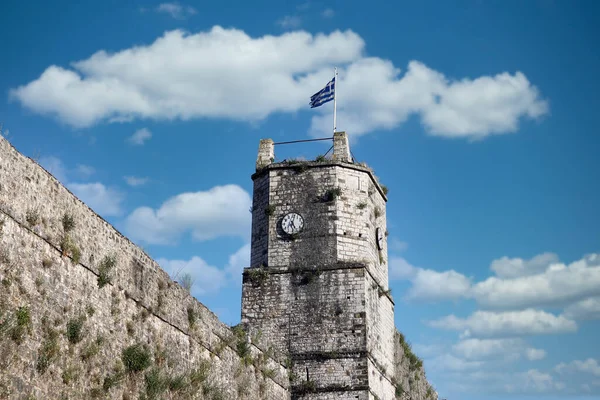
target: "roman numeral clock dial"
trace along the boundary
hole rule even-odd
[[[285,215],[281,221],[281,225],[282,229],[286,234],[291,235],[299,233],[303,229],[304,223],[302,216],[296,213],[292,212]]]

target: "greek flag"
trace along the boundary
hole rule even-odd
[[[334,100],[335,90],[335,76],[323,89],[311,96],[309,105],[310,104],[311,108],[315,108],[320,106],[330,101]]]

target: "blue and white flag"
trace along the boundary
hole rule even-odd
[[[310,104],[311,108],[318,107],[330,101],[334,100],[335,90],[335,76],[323,89],[311,96],[309,105]]]

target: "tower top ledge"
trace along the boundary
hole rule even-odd
[[[253,180],[260,176],[264,175],[267,171],[277,169],[284,169],[305,170],[311,168],[320,168],[324,167],[337,166],[364,172],[368,174],[375,186],[387,203],[387,197],[372,169],[365,163],[357,163],[352,159],[346,132],[335,132],[333,138],[333,155],[330,159],[328,158],[312,160],[284,160],[280,162],[275,162],[275,156],[274,147],[276,143],[270,138],[260,140],[258,155],[256,163],[256,171],[252,176]]]

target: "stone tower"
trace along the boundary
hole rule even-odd
[[[305,162],[286,161],[274,164],[274,142],[269,139],[261,140],[253,182],[251,266],[244,270],[242,297],[242,322],[253,338],[260,335],[265,343],[289,358],[292,399],[371,399],[394,400],[394,303],[389,293],[386,236],[386,196],[369,167],[352,162],[346,132],[335,132],[332,158]]]

